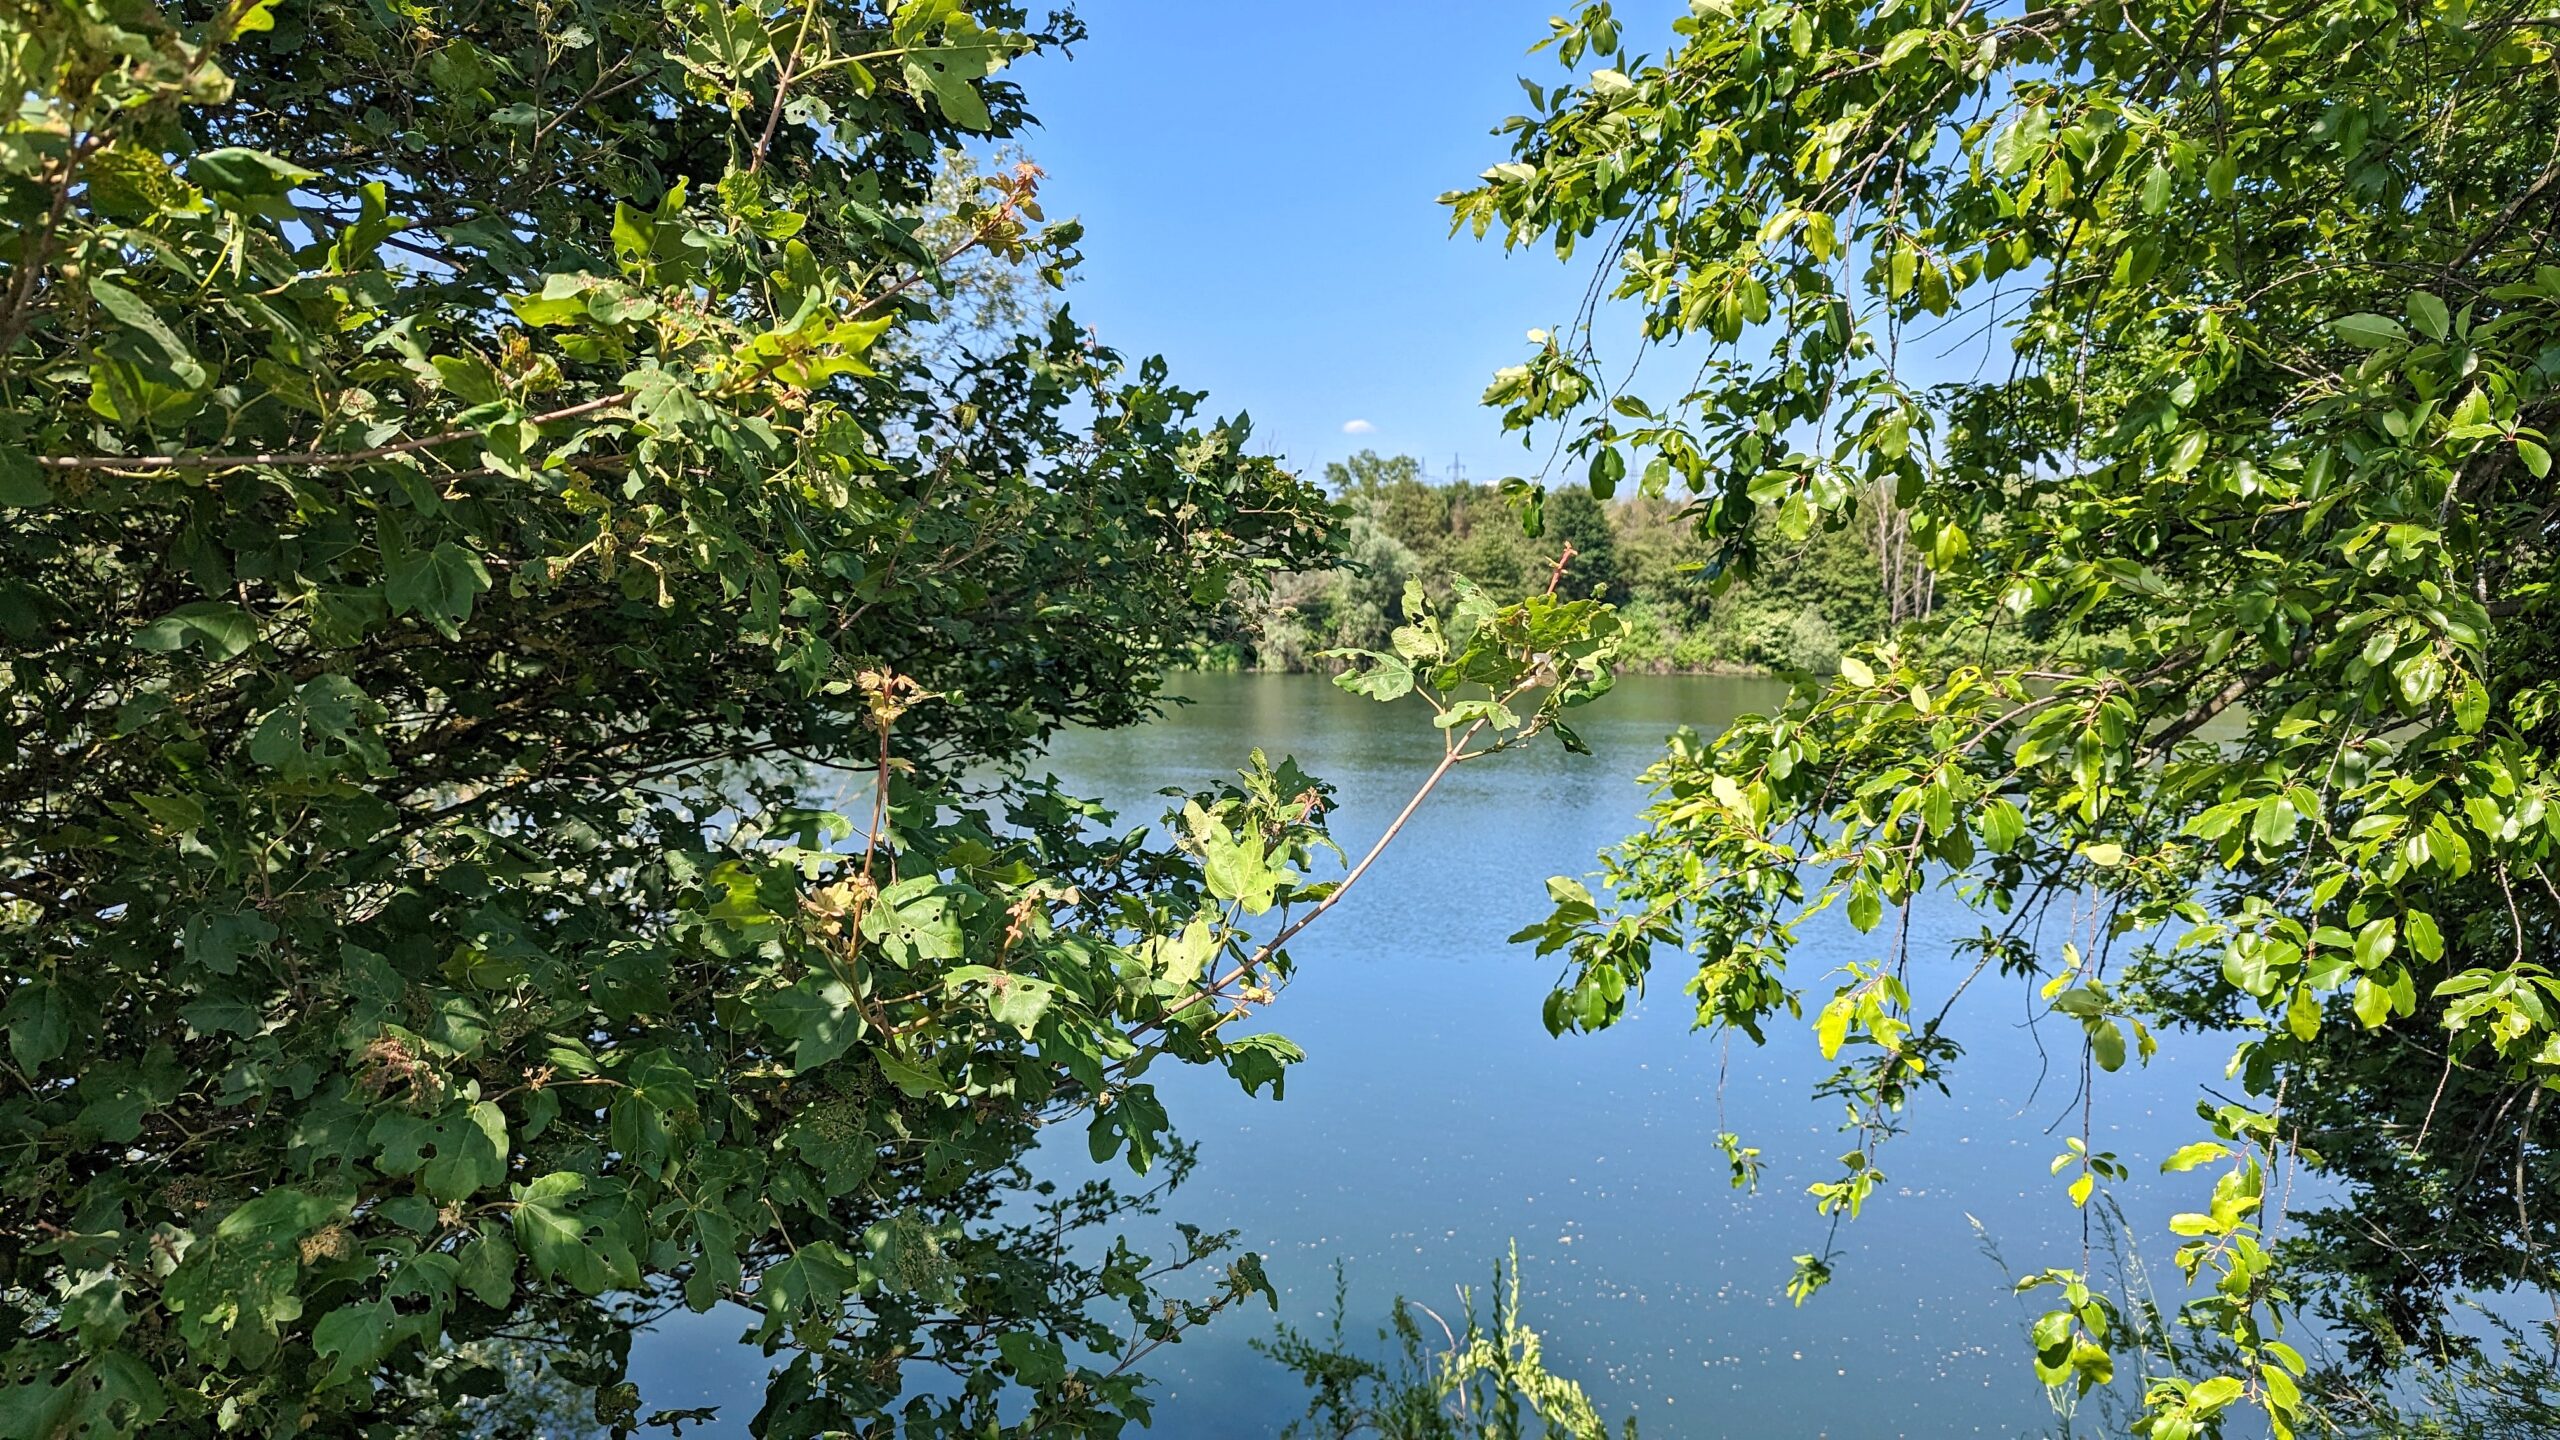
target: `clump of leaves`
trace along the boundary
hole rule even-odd
[[[487,1390],[489,1343],[539,1342],[614,1433],[694,1417],[646,1412],[625,1373],[631,1331],[667,1306],[741,1305],[778,1367],[758,1433],[799,1437],[898,1421],[918,1433],[1111,1433],[1146,1413],[1142,1356],[1267,1285],[1220,1233],[1084,1259],[1061,1238],[1156,1202],[1102,1185],[1026,1203],[1024,1156],[1046,1125],[1085,1125],[1097,1156],[1167,1180],[1185,1164],[1146,1069],[1168,1056],[1277,1093],[1294,1047],[1234,1029],[1288,962],[1249,922],[1323,904],[1324,788],[1284,760],[1190,798],[1168,830],[1135,829],[1018,771],[1027,747],[1064,725],[1132,723],[1153,711],[1161,669],[1232,590],[1325,559],[1328,506],[1148,361],[1130,365],[1059,313],[1031,330],[945,324],[954,273],[987,256],[1054,284],[1072,262],[1073,226],[1044,224],[1028,166],[935,200],[938,157],[1029,122],[1005,65],[1081,34],[1004,4],[930,0],[393,8],[244,0],[184,8],[115,1],[12,10],[0,61],[14,103],[0,165],[0,951],[7,1082],[0,1100],[0,1430],[13,1435],[390,1433],[440,1424]],[[1568,643],[1503,610],[1510,641]],[[965,1378],[911,1395],[918,1369]]]
[[[2541,1097],[2560,1083],[2560,991],[2536,955],[2560,925],[2560,776],[2555,776],[2551,432],[2560,424],[2560,163],[2554,35],[2531,6],[2322,3],[2279,12],[2180,3],[2051,8],[1855,0],[1696,0],[1652,55],[1604,2],[1557,19],[1548,41],[1568,72],[1505,125],[1513,153],[1448,202],[1461,229],[1600,257],[1593,299],[1631,305],[1648,344],[1690,340],[1679,387],[1601,363],[1588,310],[1497,376],[1486,398],[1522,433],[1551,429],[1598,489],[1686,487],[1713,565],[1749,572],[1766,540],[1873,521],[1901,527],[1943,604],[1983,635],[1852,647],[1828,677],[1715,737],[1679,737],[1655,770],[1645,830],[1603,859],[1608,902],[1565,880],[1534,939],[1565,962],[1549,1021],[1563,1029],[1611,1024],[1664,952],[1682,955],[1700,1024],[1761,1038],[1770,1022],[1811,1015],[1860,1140],[1814,1198],[1836,1217],[1877,1191],[1877,1145],[1959,1059],[1947,1007],[1982,976],[2010,976],[2075,1044],[2092,1099],[2171,1022],[2239,1028],[2235,1101],[2198,1106],[2211,1135],[2157,1162],[2215,1173],[2210,1195],[2173,1221],[2193,1343],[2137,1377],[2152,1440],[2214,1435],[2252,1409],[2281,1437],[2311,1422],[2290,1328],[2326,1255],[2352,1257],[2420,1330],[2463,1282],[2555,1289]],[[2398,1227],[2362,1249],[2281,1246],[2283,1177],[2327,1152]],[[2037,1344],[2046,1379],[2108,1376],[2122,1329],[2075,1300]],[[1837,908],[1876,948],[1816,985],[1788,969],[1815,915]],[[1912,954],[1910,909],[1935,891],[1983,923],[1947,957]],[[2141,1162],[2091,1152],[2088,1133],[2061,1168],[2076,1206]],[[1960,380],[1916,360],[1975,334],[2008,350]],[[1799,1268],[1800,1296],[1830,1273],[1820,1254]],[[2473,1177],[2494,1170],[2508,1194],[2488,1206]],[[2332,1118],[2353,1138],[2304,1148]]]

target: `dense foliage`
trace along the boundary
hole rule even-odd
[[[1451,202],[1461,227],[1601,257],[1600,293],[1634,307],[1648,346],[1680,347],[1669,384],[1593,351],[1588,314],[1497,378],[1489,397],[1517,427],[1557,426],[1596,489],[1695,490],[1700,537],[1737,569],[1826,526],[1868,524],[1889,494],[1950,605],[2047,659],[2008,665],[1997,648],[1865,646],[1773,713],[1671,747],[1644,830],[1606,858],[1604,897],[1562,879],[1539,945],[1568,958],[1548,1019],[1559,1030],[1611,1024],[1665,951],[1685,955],[1700,1024],[1747,1033],[1809,1013],[1857,1132],[1840,1174],[1813,1187],[1823,1213],[1850,1217],[1882,1191],[1885,1142],[1914,1098],[1958,1078],[1947,1007],[1968,984],[2014,976],[2078,1043],[2093,1113],[2169,1021],[2236,1029],[2232,1089],[2174,1155],[2111,1156],[2077,1135],[2056,1160],[2057,1188],[2086,1207],[2137,1164],[2198,1174],[2196,1201],[2171,1224],[2188,1294],[2170,1317],[2111,1296],[2092,1265],[2022,1278],[2053,1305],[2034,1330],[2037,1372],[2063,1396],[2125,1377],[2154,1440],[2212,1434],[2250,1407],[2284,1436],[2311,1419],[2298,1317],[2315,1300],[2386,1354],[2442,1336],[2446,1302],[2477,1288],[2553,1295],[2546,1096],[2560,1080],[2560,987],[2543,952],[2560,920],[2560,806],[2553,792],[2552,431],[2560,410],[2560,35],[2544,5],[2325,0],[2274,10],[2203,0],[1973,6],[1933,0],[1694,0],[1655,56],[1601,3],[1558,21],[1550,41],[1571,73],[1509,124],[1514,154]],[[1787,970],[1808,916],[1835,907],[1878,942],[1864,961],[1820,979]],[[1952,965],[1916,962],[1897,914],[1939,891],[1983,920]],[[2281,1197],[2298,1165],[2328,1165],[2349,1200],[2292,1244]],[[2010,352],[1948,368],[1928,361],[1969,339]],[[1830,1273],[1820,1252],[1801,1259],[1800,1299]]]
[[[410,6],[103,1],[7,6],[0,55],[14,107],[0,165],[0,964],[7,1042],[0,1107],[0,1434],[385,1434],[452,1427],[532,1353],[618,1433],[644,1422],[624,1367],[633,1327],[670,1306],[738,1305],[779,1368],[755,1433],[1112,1433],[1146,1410],[1136,1360],[1262,1282],[1248,1256],[1179,1297],[1163,1289],[1226,1242],[1197,1232],[1172,1256],[1064,1242],[1151,1197],[1030,1190],[1022,1159],[1043,1125],[1086,1125],[1096,1160],[1179,1164],[1146,1069],[1166,1056],[1278,1093],[1293,1047],[1235,1027],[1286,970],[1284,943],[1340,892],[1309,881],[1328,792],[1284,761],[1184,803],[1163,832],[1129,831],[1016,768],[1027,746],[1066,724],[1125,724],[1151,712],[1160,667],[1239,586],[1324,563],[1329,506],[1147,363],[1133,367],[1017,286],[967,284],[972,265],[1062,281],[1076,227],[1042,224],[1035,168],[946,166],[945,153],[1029,123],[1005,63],[1077,38],[1075,21],[960,0]],[[1451,732],[1450,765],[1534,734],[1605,683],[1605,614],[1536,598],[1408,617],[1435,640],[1424,686],[1526,706]]]
[[[1342,550],[1330,569],[1285,574],[1271,588],[1247,593],[1212,638],[1231,661],[1279,671],[1312,668],[1330,648],[1383,648],[1396,622],[1396,598],[1410,579],[1442,594],[1454,576],[1473,577],[1495,593],[1523,593],[1541,584],[1563,544],[1575,552],[1561,581],[1564,593],[1615,603],[1626,629],[1620,661],[1625,667],[1666,671],[1833,671],[1843,645],[1881,640],[1892,619],[1875,532],[1865,528],[1818,531],[1779,549],[1785,560],[1757,576],[1710,578],[1711,550],[1698,539],[1682,505],[1653,496],[1601,501],[1584,485],[1560,486],[1538,498],[1536,534],[1523,524],[1518,498],[1497,486],[1427,482],[1417,460],[1363,452],[1326,469],[1326,485],[1347,511],[1337,530]]]
[[[604,1417],[629,1422],[628,1327],[663,1304],[748,1304],[768,1346],[798,1345],[760,1422],[763,1434],[810,1434],[899,1406],[906,1366],[945,1365],[969,1377],[909,1423],[982,1415],[1016,1381],[1041,1424],[1072,1432],[1130,1404],[1129,1354],[1200,1313],[1160,1308],[1142,1256],[1068,1263],[1042,1232],[1109,1218],[1107,1195],[997,1221],[1038,1123],[1090,1108],[1097,1154],[1154,1155],[1166,1121],[1138,1072],[1164,1050],[1276,1087],[1284,1042],[1223,1043],[1196,976],[1227,942],[1213,894],[1287,895],[1282,866],[1320,839],[1319,790],[1284,766],[1201,802],[1173,845],[1095,832],[1081,806],[1018,781],[962,795],[949,782],[1062,724],[1135,719],[1204,595],[1321,553],[1319,497],[1191,416],[1198,400],[1059,324],[972,352],[876,343],[933,324],[945,267],[985,251],[1035,269],[1072,260],[1073,228],[1040,229],[1035,171],[1009,172],[930,224],[921,212],[944,146],[1024,123],[1005,59],[1073,37],[995,6],[471,6],[417,11],[236,1],[212,8],[21,6],[10,12],[8,212],[0,689],[0,938],[12,1091],[0,1104],[7,1433],[331,1433],[427,1415],[506,1376],[466,1361],[477,1338],[543,1336],[569,1348]],[[875,772],[866,824],[808,807],[827,761]]]

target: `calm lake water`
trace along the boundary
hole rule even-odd
[[[1505,937],[1544,912],[1544,878],[1592,870],[1595,852],[1624,835],[1645,799],[1634,779],[1679,724],[1710,731],[1783,693],[1772,681],[1633,677],[1575,721],[1597,755],[1574,758],[1551,744],[1458,769],[1359,888],[1293,947],[1302,970],[1266,1020],[1309,1052],[1280,1103],[1245,1098],[1223,1075],[1154,1070],[1179,1132],[1202,1147],[1201,1165],[1164,1217],[1242,1231],[1283,1292],[1282,1318],[1311,1331],[1328,1323],[1335,1261],[1349,1270],[1352,1334],[1374,1333],[1400,1292],[1442,1309],[1517,1242],[1528,1320],[1545,1334],[1551,1367],[1582,1380],[1609,1416],[1635,1415],[1648,1436],[1823,1437],[2055,1435],[2061,1428],[2026,1364],[2027,1304],[2009,1293],[2015,1274],[2081,1261],[2081,1225],[2047,1167],[2075,1126],[2076,1045],[2049,1021],[2037,1032],[2032,986],[1986,978],[1959,1003],[1954,1095],[1924,1097],[1880,1160],[1891,1181],[1841,1237],[1835,1283],[1800,1309],[1783,1294],[1794,1256],[1825,1242],[1804,1186],[1836,1169],[1839,1109],[1810,1095],[1824,1064],[1806,1027],[1773,1029],[1765,1050],[1694,1033],[1677,958],[1665,957],[1651,996],[1627,1023],[1599,1037],[1549,1038],[1538,1015],[1555,968]],[[1258,744],[1340,787],[1334,832],[1356,857],[1440,756],[1427,710],[1374,705],[1308,676],[1197,676],[1181,684],[1194,703],[1141,730],[1063,737],[1051,755],[1059,777],[1137,818],[1158,813],[1157,789],[1213,784]],[[2170,1211],[2195,1207],[2193,1177],[2147,1178],[2153,1158],[2198,1135],[2193,1103],[2228,1051],[2215,1040],[2167,1036],[2152,1067],[2100,1078],[2095,1144],[2134,1163],[2126,1209],[2155,1247]],[[1273,1321],[1253,1309],[1155,1357],[1158,1436],[1269,1437],[1304,1407],[1298,1382],[1247,1348]],[[768,1365],[717,1315],[681,1318],[637,1346],[634,1371],[650,1406],[721,1404],[725,1420],[707,1434],[745,1435]],[[1965,920],[1951,906],[1916,920],[1912,988],[1926,1007],[1960,976],[1943,943]],[[1819,1003],[1831,967],[1876,955],[1886,936],[1860,937],[1843,924],[1812,936],[1793,974]],[[1760,1147],[1767,1169],[1757,1195],[1733,1191],[1714,1138],[1721,1127]],[[1044,1152],[1061,1182],[1092,1174],[1080,1126]],[[2094,1412],[2073,1433],[2106,1433]]]

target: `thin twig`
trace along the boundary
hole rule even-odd
[[[747,173],[752,176],[759,172],[776,132],[792,83],[798,78],[797,69],[816,6],[814,0],[804,10],[791,50],[778,73],[775,93],[766,123],[755,147]]]

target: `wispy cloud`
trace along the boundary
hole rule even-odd
[[[1377,428],[1372,422],[1366,419],[1354,419],[1342,424],[1341,432],[1346,435],[1362,436],[1374,434]]]

